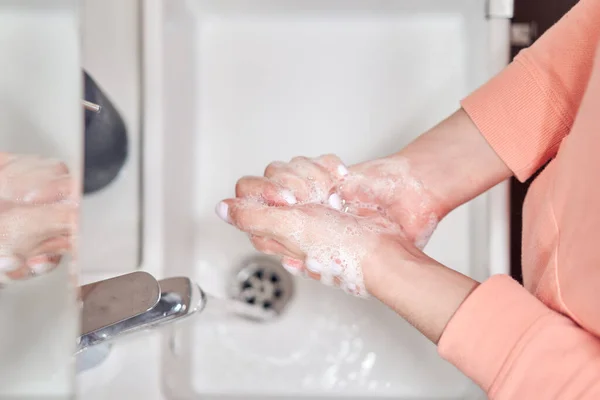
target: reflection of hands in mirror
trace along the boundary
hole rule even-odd
[[[61,256],[71,250],[71,243],[77,212],[77,190],[66,166],[58,161],[31,155],[17,155],[0,153],[0,281],[24,279],[50,271],[60,262]]]

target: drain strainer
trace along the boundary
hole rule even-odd
[[[266,256],[257,256],[245,261],[234,277],[231,287],[231,299],[244,303],[249,307],[262,309],[264,311],[277,314],[281,313],[293,295],[293,277],[282,267],[278,261]]]

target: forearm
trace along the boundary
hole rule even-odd
[[[407,249],[401,243],[396,243],[394,238],[384,238],[382,243],[370,265],[365,268],[365,281],[372,295],[391,308],[433,342],[437,344],[446,326],[458,308],[469,295],[480,283],[458,272],[446,267],[418,251],[414,251],[412,256],[407,257]]]
[[[424,187],[432,194],[444,214],[482,193],[512,175],[509,169],[489,145],[464,110],[460,109],[452,115],[433,128],[421,135],[399,152],[388,157],[390,159],[407,160],[410,168],[410,174],[422,182]]]

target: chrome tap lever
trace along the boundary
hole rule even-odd
[[[167,323],[178,321],[203,309],[206,303],[206,297],[203,291],[189,279],[184,277],[177,277],[165,279],[157,282],[151,275],[140,272],[136,272],[85,286],[96,285],[88,289],[82,286],[82,294],[85,290],[87,295],[82,296],[84,303],[82,319],[83,323],[78,345],[78,352],[99,344],[111,341],[124,335],[154,328]]]
[[[82,302],[81,319],[81,336],[84,337],[94,332],[131,318],[148,311],[156,305],[160,298],[160,286],[154,277],[148,273],[139,271],[96,282],[82,286],[80,290]]]

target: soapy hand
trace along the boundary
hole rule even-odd
[[[335,208],[341,208],[341,200],[334,190],[344,177],[348,175],[348,170],[337,156],[331,155],[327,155],[312,159],[305,157],[295,157],[289,163],[279,162],[274,162],[268,165],[264,173],[264,177],[244,177],[237,182],[236,189],[236,198],[250,198],[259,199],[270,205],[319,204],[329,204]]]
[[[35,156],[0,153],[0,281],[22,279],[47,272],[52,269],[59,263],[62,254],[70,250],[77,210],[76,192],[73,181],[66,166],[60,162]]]
[[[380,246],[389,239],[401,242],[403,237],[400,227],[386,219],[373,216],[363,217],[340,211],[326,205],[310,203],[275,207],[250,198],[225,199],[227,211],[226,219],[239,229],[253,236],[255,244],[269,243],[269,249],[265,253],[282,255],[282,263],[292,274],[305,275],[329,285],[338,286],[348,293],[362,297],[368,297],[368,275],[373,269],[372,264]],[[415,247],[406,241],[405,245],[409,248]]]
[[[259,199],[270,205],[319,204],[326,204],[336,209],[363,216],[371,215],[384,217],[402,227],[405,236],[421,248],[426,245],[442,215],[440,204],[418,178],[412,175],[408,160],[400,157],[386,158],[370,161],[347,168],[336,155],[327,155],[312,159],[297,156],[288,163],[274,162],[267,167],[263,177],[245,177],[239,180],[236,186],[236,197]]]
[[[429,240],[442,216],[441,204],[416,176],[411,171],[408,159],[397,157],[379,159],[356,165],[350,168],[350,173],[336,189],[345,204],[345,211],[362,215],[379,214],[402,227],[404,235],[415,244],[418,248],[423,249]]]
[[[437,224],[438,216],[433,198],[419,180],[411,176],[407,161],[400,158],[376,160],[347,169],[337,156],[327,155],[313,159],[298,157],[287,163],[276,162],[268,166],[263,177],[246,177],[237,182],[235,200],[228,200],[218,205],[217,212],[221,217],[249,234],[252,242],[259,251],[283,256],[283,265],[290,271],[341,286],[347,291],[362,296],[368,294],[363,279],[363,265],[367,256],[386,238],[393,237],[411,254],[420,253]],[[271,216],[264,223],[277,225],[277,231],[268,231],[266,224],[260,229],[255,229],[261,218]],[[303,232],[299,237],[298,229]]]

